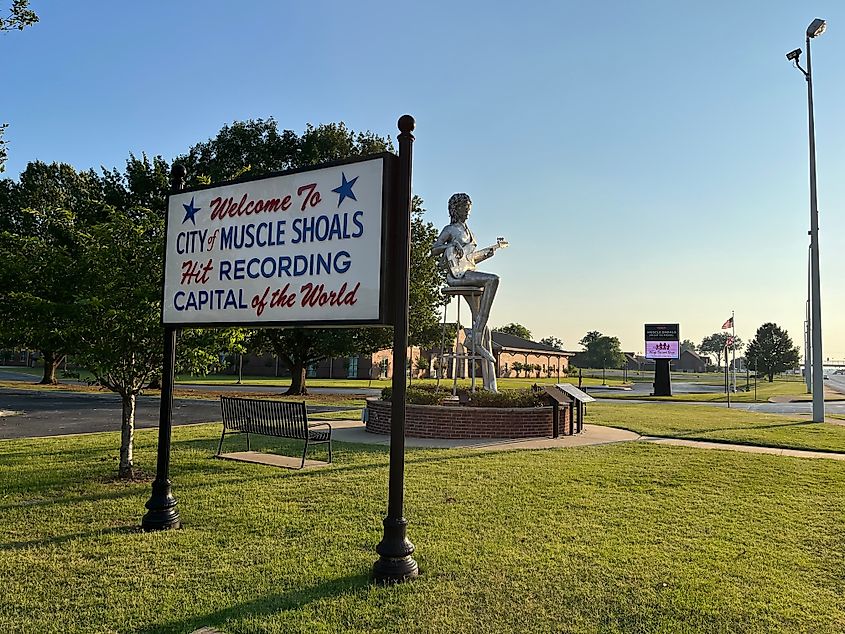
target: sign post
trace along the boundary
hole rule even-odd
[[[157,462],[156,477],[152,485],[152,495],[145,505],[148,510],[142,520],[142,530],[156,530],[177,529],[182,527],[176,500],[172,493],[169,475],[171,440],[173,399],[172,394],[175,372],[176,327],[169,325],[164,326],[164,348],[162,382],[161,388],[159,430],[157,450]],[[176,193],[184,188],[186,169],[182,165],[174,164],[171,170],[171,192]]]
[[[407,359],[409,309],[410,233],[412,155],[414,120],[409,114],[399,118],[399,172],[397,180],[397,193],[393,240],[395,257],[393,272],[394,331],[391,418],[390,456],[387,515],[383,521],[384,535],[376,550],[380,557],[373,566],[373,578],[379,583],[397,583],[417,577],[419,573],[418,566],[412,555],[416,549],[407,537],[407,521],[404,516],[405,408],[406,383],[404,370]]]
[[[652,396],[672,396],[671,383],[670,360],[680,358],[679,340],[679,324],[645,324],[645,340],[646,358],[655,360],[655,372]]]

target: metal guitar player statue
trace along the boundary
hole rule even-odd
[[[448,207],[451,223],[443,229],[431,249],[432,255],[441,257],[441,265],[447,270],[447,285],[452,286],[462,286],[477,287],[482,291],[480,297],[465,296],[470,308],[473,319],[471,332],[466,333],[467,337],[472,337],[475,343],[476,353],[481,355],[486,361],[482,366],[485,389],[496,391],[495,370],[488,321],[491,307],[499,284],[499,278],[496,274],[481,272],[476,269],[476,264],[491,257],[497,249],[508,247],[508,242],[499,237],[496,244],[486,248],[478,249],[474,236],[466,223],[471,211],[471,199],[466,193],[456,193],[449,198]],[[465,348],[470,349],[471,342],[465,342]]]

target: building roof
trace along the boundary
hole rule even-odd
[[[499,331],[491,331],[492,344],[494,349],[504,349],[526,351],[541,354],[555,354],[559,356],[571,356],[576,353],[560,350],[549,345],[532,341]]]

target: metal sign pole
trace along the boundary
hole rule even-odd
[[[404,370],[407,358],[409,305],[410,233],[412,154],[415,121],[409,114],[399,118],[399,172],[397,180],[396,214],[394,221],[393,247],[395,252],[392,300],[395,308],[393,356],[390,457],[387,517],[383,520],[384,534],[375,551],[381,556],[374,564],[373,577],[376,582],[395,583],[415,578],[419,574],[418,565],[412,557],[415,547],[406,536],[407,521],[403,515],[404,492],[405,432],[405,407],[406,385]]]
[[[172,422],[173,388],[175,367],[176,327],[164,326],[164,348],[163,371],[160,402],[160,412],[156,477],[152,485],[152,495],[145,505],[148,511],[143,517],[141,527],[145,530],[180,529],[181,522],[177,506],[177,501],[172,494],[169,476]],[[176,192],[183,190],[186,171],[184,166],[175,163],[171,170],[171,191]]]

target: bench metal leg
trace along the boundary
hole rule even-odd
[[[223,442],[225,435],[225,426],[218,445],[217,456],[221,454]]]
[[[328,462],[332,464],[332,447],[331,440],[329,440],[328,447]]]
[[[249,432],[246,432],[246,439],[247,451],[251,451],[250,436]]]
[[[300,469],[303,469],[305,465],[308,446],[308,442],[306,439],[305,444],[303,451],[302,460]]]

